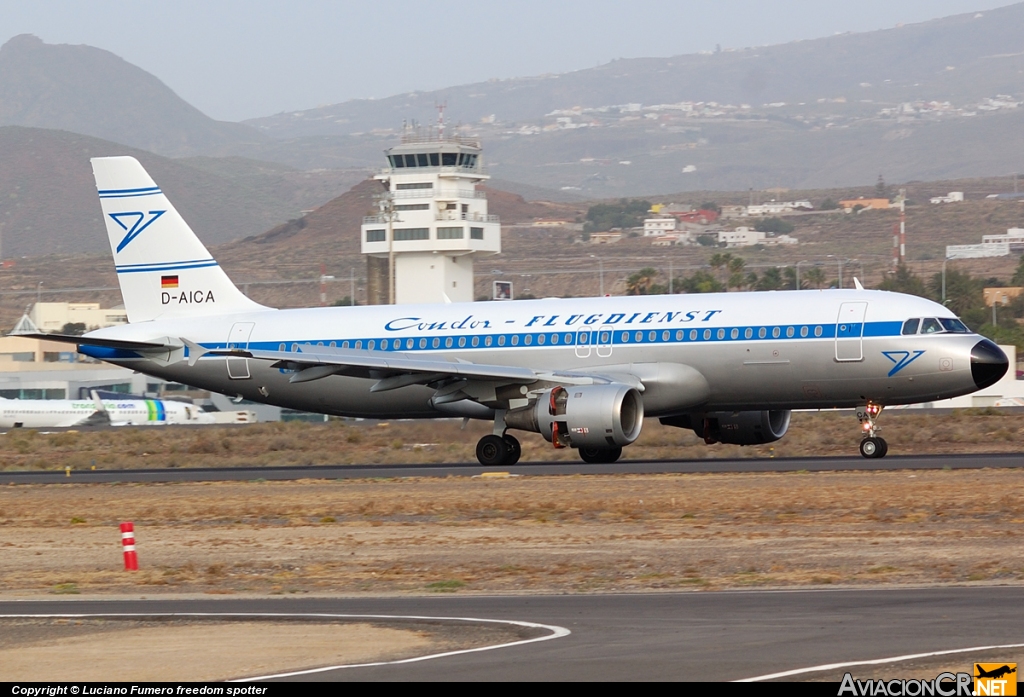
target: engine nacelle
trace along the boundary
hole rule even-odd
[[[754,445],[774,442],[782,438],[788,430],[792,412],[788,410],[763,410],[765,411],[718,412],[662,418],[662,424],[692,429],[697,436],[702,438],[708,443],[721,443],[741,445]]]
[[[557,446],[609,448],[625,446],[635,441],[641,432],[644,414],[642,398],[636,388],[619,384],[558,387],[544,391],[532,406],[508,412],[505,416],[506,425],[511,428],[537,432]]]

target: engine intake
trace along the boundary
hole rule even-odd
[[[662,424],[691,429],[709,444],[718,442],[739,445],[754,445],[774,442],[782,438],[788,430],[792,412],[788,410],[763,410],[765,411],[709,412],[702,414],[674,416],[660,419]]]
[[[556,446],[611,448],[625,446],[635,441],[641,432],[644,413],[642,398],[636,389],[624,384],[558,387],[544,391],[532,406],[508,412],[504,417],[507,427],[539,433]]]

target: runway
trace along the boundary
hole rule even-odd
[[[292,680],[471,680],[482,681],[570,680],[574,681],[649,680],[728,681],[832,663],[979,646],[1023,643],[1024,636],[1014,609],[1024,603],[1024,587],[957,587],[916,589],[722,592],[695,592],[675,594],[341,599],[63,601],[0,602],[0,614],[71,613],[268,612],[438,616],[501,619],[567,627],[569,636],[482,652],[459,654],[420,662],[341,669],[288,678]],[[969,669],[972,662],[986,657],[969,653],[951,657],[947,662]]]
[[[505,471],[513,474],[538,476],[589,474],[716,473],[739,472],[850,471],[1016,468],[1024,467],[1024,454],[999,454],[892,456],[877,460],[858,457],[808,457],[802,458],[621,461],[617,463],[592,465],[581,462],[528,462],[501,468],[486,468],[476,463],[388,465],[316,465],[306,466],[106,470],[73,470],[68,477],[64,471],[0,471],[0,484],[89,483],[131,482],[148,483],[214,481],[249,481],[253,480],[286,481],[311,478],[317,479],[476,476],[486,472]]]

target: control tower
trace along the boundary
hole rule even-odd
[[[476,189],[477,184],[490,178],[483,172],[480,143],[476,140],[457,136],[446,136],[442,128],[406,132],[400,144],[386,150],[388,166],[374,177],[388,187],[380,202],[380,215],[364,217],[361,229],[361,252],[368,256],[369,289],[377,287],[377,298],[370,298],[370,302],[407,304],[420,303],[468,302],[474,301],[473,260],[475,256],[498,254],[501,248],[499,217],[487,213],[486,194]]]

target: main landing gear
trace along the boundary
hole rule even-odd
[[[882,438],[876,435],[877,430],[875,422],[882,410],[882,406],[870,402],[865,406],[857,409],[857,415],[860,422],[862,431],[865,436],[860,444],[860,454],[866,458],[881,458],[886,455],[888,448],[886,441]]]
[[[518,440],[510,435],[492,435],[482,437],[476,446],[476,455],[479,462],[485,466],[510,466],[516,464],[521,456],[521,446]]]

